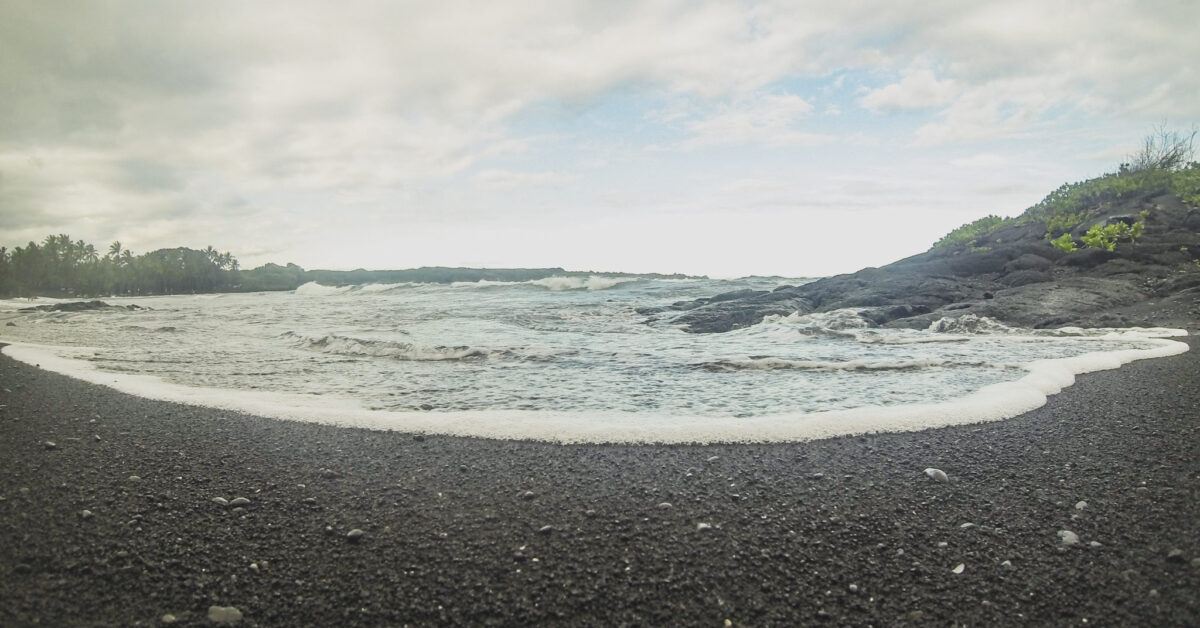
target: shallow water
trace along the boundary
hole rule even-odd
[[[666,315],[652,322],[634,310],[748,287],[767,289],[804,280],[675,280],[595,277],[555,277],[522,283],[376,284],[336,288],[310,284],[293,292],[106,299],[110,304],[147,307],[70,313],[20,312],[16,309],[52,300],[0,302],[0,338],[6,341],[43,346],[24,349],[74,375],[83,373],[110,385],[135,382],[138,393],[279,415],[429,431],[566,440],[700,440],[779,439],[831,412],[851,412],[839,422],[849,430],[868,410],[876,430],[888,416],[903,429],[905,408],[952,403],[1028,378],[1044,360],[1076,359],[1070,371],[1092,370],[1093,365],[1179,351],[1178,344],[1156,339],[1168,330],[1016,330],[985,320],[945,321],[934,331],[872,329],[852,311],[772,318],[752,327],[721,334],[685,334]],[[987,419],[1007,400],[1010,415],[1032,403],[1011,392],[988,395]],[[1063,383],[1044,383],[1032,387],[1046,393]]]

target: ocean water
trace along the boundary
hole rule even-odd
[[[78,312],[19,312],[20,308],[56,302],[50,299],[0,301],[0,340],[14,344],[4,351],[17,358],[135,394],[285,418],[424,432],[576,442],[663,442],[778,441],[999,419],[1035,408],[1081,373],[1186,350],[1187,345],[1166,339],[1184,332],[1160,329],[1088,330],[1020,330],[968,315],[919,331],[872,328],[852,310],[769,318],[760,324],[722,334],[689,334],[674,324],[670,313],[649,321],[635,310],[745,288],[769,289],[801,279],[680,280],[593,276],[557,277],[520,283],[378,284],[338,287],[309,284],[291,292],[105,299],[109,304],[141,308]]]

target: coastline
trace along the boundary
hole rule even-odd
[[[613,624],[746,625],[915,625],[957,623],[976,625],[1196,625],[1200,614],[1200,481],[1200,357],[1192,335],[1189,352],[1084,375],[1037,410],[999,422],[795,443],[752,445],[568,445],[398,433],[275,420],[139,398],[0,358],[0,595],[0,623],[7,625],[159,625],[171,613],[180,625],[207,625],[210,605],[238,607],[245,625]],[[241,512],[211,500],[242,496],[251,501]],[[927,466],[943,469],[952,481],[939,484],[922,473]],[[1076,532],[1081,543],[1064,547],[1061,530]],[[345,536],[352,528],[366,532],[356,543]]]

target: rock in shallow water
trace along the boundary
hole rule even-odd
[[[209,606],[208,613],[208,619],[213,622],[224,624],[232,624],[240,622],[243,617],[242,612],[235,607],[214,606]]]

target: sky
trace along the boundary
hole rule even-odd
[[[988,214],[1017,215],[1060,185],[1112,171],[1158,124],[1189,131],[1200,119],[1200,2],[1181,1],[727,1],[281,2],[136,0],[87,2],[0,0],[0,244],[11,248],[61,232],[106,248],[114,240],[137,253],[175,245],[231,251],[246,269],[269,261],[332,269],[392,269],[431,265],[703,274],[819,276],[878,266],[925,250],[948,230]]]

